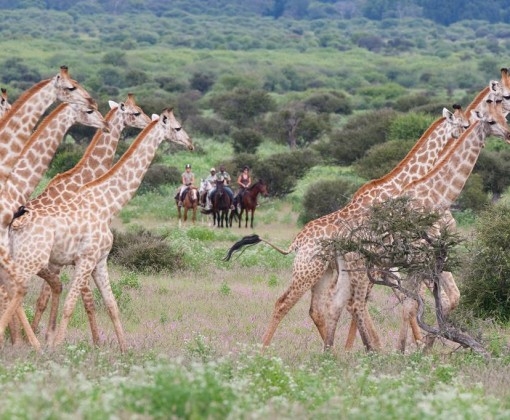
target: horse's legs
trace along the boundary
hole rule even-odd
[[[251,212],[251,229],[253,229],[254,213],[254,209],[252,209]]]

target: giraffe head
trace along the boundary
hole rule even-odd
[[[172,108],[166,108],[159,116],[154,113],[152,117],[153,121],[157,120],[157,124],[161,126],[166,133],[166,139],[171,142],[184,145],[190,150],[194,149],[191,139],[174,116]]]
[[[443,116],[446,120],[447,124],[447,129],[449,133],[449,137],[458,138],[470,125],[469,119],[465,113],[460,105],[454,103],[453,107],[454,111],[453,113],[447,109],[443,107]]]
[[[89,106],[91,100],[95,103],[87,91],[76,81],[70,78],[67,66],[61,66],[60,73],[55,76],[52,81],[57,93],[57,99],[63,102],[81,104],[87,106]]]
[[[510,143],[510,130],[508,126],[502,106],[502,100],[497,98],[495,99],[493,95],[490,95],[486,101],[474,110],[471,111],[471,121],[478,121],[487,124],[491,135],[502,138],[508,143]]]
[[[84,125],[102,129],[103,132],[110,132],[108,121],[107,123],[104,118],[100,112],[98,111],[96,103],[90,98],[89,106],[85,106],[81,104],[68,104],[75,110],[77,117],[75,122]]]
[[[502,106],[505,113],[505,117],[509,112],[510,114],[510,76],[508,73],[508,69],[506,68],[502,68],[501,71],[501,86]]]
[[[133,93],[128,93],[128,96],[125,102],[117,103],[113,101],[109,101],[109,105],[111,109],[117,108],[121,114],[126,127],[131,127],[143,129],[151,122],[151,118],[146,114],[143,111],[140,107],[136,105]]]
[[[7,91],[5,88],[1,88],[0,107],[0,118],[8,112],[11,108],[11,104],[8,102]]]

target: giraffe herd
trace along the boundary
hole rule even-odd
[[[110,221],[135,194],[161,142],[171,141],[193,151],[193,143],[169,108],[149,118],[136,103],[131,93],[123,103],[109,102],[110,110],[104,118],[99,112],[97,104],[79,83],[70,78],[67,67],[63,66],[55,77],[39,82],[22,94],[14,104],[9,104],[6,89],[1,90],[0,108],[0,345],[9,326],[14,344],[20,342],[19,321],[31,345],[38,350],[42,347],[36,334],[42,314],[50,301],[50,311],[46,340],[50,348],[62,343],[78,298],[82,298],[87,314],[93,342],[99,344],[99,335],[90,283],[91,278],[100,292],[112,322],[121,351],[126,351],[127,345],[117,305],[111,289],[106,261],[113,243]],[[310,314],[327,350],[333,346],[338,321],[345,308],[353,316],[345,347],[352,347],[357,330],[367,350],[380,350],[380,339],[365,304],[372,285],[364,269],[363,260],[357,253],[324,256],[323,242],[346,234],[367,217],[369,208],[376,203],[400,196],[410,196],[412,206],[442,212],[441,223],[449,229],[456,228],[449,209],[460,193],[475,164],[487,136],[497,136],[510,144],[510,132],[505,117],[510,111],[510,76],[507,69],[501,69],[501,80],[490,82],[465,110],[455,104],[453,113],[444,108],[443,116],[434,122],[400,163],[384,177],[365,183],[345,207],[308,223],[296,236],[288,249],[284,250],[256,235],[242,239],[230,249],[226,259],[246,244],[263,242],[284,254],[295,253],[291,284],[276,302],[271,321],[263,337],[263,346],[269,345],[281,320],[307,291],[311,291]],[[70,170],[54,177],[39,197],[29,200],[69,127],[77,123],[94,127],[97,131],[80,161]],[[403,351],[409,325],[417,342],[423,340],[416,319],[416,303],[407,300],[403,305],[402,322],[398,346]],[[44,280],[31,326],[22,307],[29,280],[35,275]],[[445,271],[442,275],[442,301],[447,312],[456,308],[460,295],[452,274]],[[114,165],[113,158],[121,133],[127,126],[142,130],[128,149]],[[60,272],[64,266],[74,266],[70,287],[64,301],[61,321],[56,325],[62,290]],[[56,101],[60,102],[46,118],[40,118]]]
[[[455,227],[449,209],[460,193],[475,164],[486,137],[493,134],[510,144],[510,132],[505,117],[510,111],[510,79],[507,69],[501,69],[501,80],[492,82],[479,93],[463,114],[457,105],[453,116],[445,112],[442,120],[435,122],[397,167],[384,177],[366,184],[359,189],[348,204],[342,209],[309,222],[296,236],[287,249],[282,249],[257,235],[243,238],[231,247],[225,259],[230,259],[232,253],[247,245],[263,242],[285,255],[295,252],[291,283],[276,302],[270,323],[263,337],[263,346],[269,345],[280,322],[290,310],[307,291],[311,291],[310,315],[318,330],[326,349],[332,347],[338,320],[345,307],[351,313],[352,321],[346,345],[351,346],[357,329],[367,350],[380,350],[380,340],[366,307],[367,296],[371,287],[361,257],[355,253],[324,256],[323,242],[347,235],[367,217],[367,211],[372,205],[397,196],[412,196],[414,205],[444,214],[444,222],[450,230]],[[447,311],[451,311],[458,303],[459,295],[452,275],[445,272],[442,276]],[[400,347],[405,346],[405,332],[410,322],[416,339],[421,339],[413,312],[413,305],[404,305],[404,311]]]
[[[117,306],[110,287],[106,262],[113,241],[110,225],[111,220],[134,195],[161,142],[166,140],[193,149],[192,141],[175,117],[171,108],[149,118],[136,104],[133,95],[129,94],[125,102],[118,104],[113,101],[109,103],[111,109],[105,119],[98,111],[96,103],[83,87],[69,77],[67,66],[63,66],[58,75],[35,85],[27,91],[8,109],[5,91],[0,102],[0,110],[7,109],[0,121],[0,218],[2,225],[0,239],[0,342],[3,342],[6,328],[10,325],[14,341],[20,340],[15,321],[20,321],[31,345],[36,349],[42,347],[34,332],[50,295],[51,299],[50,321],[46,338],[51,348],[64,340],[67,326],[78,296],[82,294],[94,342],[98,344],[99,338],[89,283],[91,277],[100,291],[112,320],[121,350],[127,349]],[[54,178],[40,196],[28,202],[29,197],[46,170],[67,129],[75,122],[99,128],[83,157],[74,168]],[[47,285],[41,290],[34,322],[31,327],[22,308],[28,282],[34,274],[44,279]],[[62,286],[59,277],[60,269],[67,265],[75,266],[70,291],[66,297],[62,319],[57,330],[56,320]],[[121,158],[112,166],[115,150],[122,131],[127,127],[135,127],[142,130]],[[62,102],[33,130],[43,113],[57,100]]]

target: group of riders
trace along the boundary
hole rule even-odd
[[[225,191],[230,196],[231,210],[235,210],[238,205],[240,205],[243,194],[250,186],[252,181],[249,166],[244,166],[242,171],[237,178],[237,185],[239,189],[235,197],[231,187],[232,178],[226,170],[225,165],[220,165],[218,173],[215,168],[210,168],[210,173],[204,180],[206,185],[210,185],[210,189],[204,191],[205,197],[204,201],[200,200],[200,204],[204,207],[203,212],[210,212],[213,198],[216,191],[217,183],[222,183]],[[178,202],[178,206],[181,207],[187,192],[191,188],[195,187],[195,178],[190,164],[185,164],[185,171],[181,174],[182,184],[179,188],[175,197]]]

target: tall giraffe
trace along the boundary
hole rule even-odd
[[[445,218],[442,223],[448,228],[453,228],[449,225],[454,223],[449,208],[459,195],[475,164],[487,136],[492,135],[502,138],[510,144],[510,131],[507,126],[501,102],[489,100],[487,109],[480,112],[472,111],[474,123],[448,151],[434,167],[424,176],[406,185],[400,194],[412,198],[412,206],[442,212]],[[363,272],[363,262],[359,257],[351,255],[346,257],[347,265],[351,273],[348,284],[343,282],[337,290],[337,295],[343,295],[343,300],[337,296],[330,302],[334,308],[331,312],[338,314],[346,304],[345,297],[350,292],[350,299],[348,308],[357,324],[358,330],[367,349],[374,349],[374,337],[369,324],[367,329],[365,314],[366,298],[370,282]],[[337,318],[330,326],[328,333],[331,336],[334,323],[335,327]]]
[[[119,139],[123,130],[127,127],[143,129],[151,122],[151,118],[137,105],[133,94],[129,93],[127,99],[120,103],[109,101],[110,110],[105,117],[110,129],[108,133],[97,131],[79,162],[72,168],[65,172],[54,177],[43,192],[36,198],[25,204],[28,208],[46,205],[68,199],[74,195],[80,187],[106,173],[111,167]],[[59,281],[60,267],[54,267],[50,265],[39,273],[40,277],[47,280],[43,282],[40,294],[37,300],[32,326],[33,330],[36,331],[42,315],[47,305],[51,292],[50,284],[57,285]],[[89,319],[94,344],[99,344],[99,336],[94,314],[94,307],[90,306],[85,308]],[[49,322],[50,327],[47,331],[56,329],[56,313],[54,312],[56,307],[52,306]],[[86,287],[82,293],[91,293],[90,288]],[[92,299],[85,298],[84,302],[93,303]],[[54,298],[58,299],[58,295]]]
[[[126,350],[126,342],[119,316],[118,307],[110,287],[107,268],[107,258],[113,242],[113,236],[110,229],[110,221],[134,195],[160,143],[166,139],[193,149],[191,140],[175,118],[172,109],[163,110],[159,118],[148,125],[137,137],[129,148],[107,173],[80,188],[73,198],[45,206],[26,208],[24,214],[12,221],[10,233],[10,242],[16,267],[20,267],[16,293],[9,303],[0,320],[0,337],[4,333],[6,324],[22,302],[29,279],[50,264],[57,265],[74,265],[75,268],[69,291],[64,304],[63,316],[56,335],[51,345],[57,345],[64,340],[68,323],[83,285],[91,275],[102,296],[113,323],[121,351]]]
[[[367,208],[375,201],[372,195],[367,193],[361,193],[344,208],[310,222],[298,233],[290,246],[284,250],[257,236],[247,237],[237,243],[230,249],[226,259],[228,260],[233,252],[248,244],[264,242],[283,254],[295,253],[291,285],[287,289],[276,302],[271,322],[263,337],[263,342],[265,346],[269,345],[279,323],[288,312],[307,290],[312,289],[312,294],[317,285],[322,286],[330,283],[319,281],[325,277],[330,277],[337,271],[339,275],[344,277],[343,281],[349,285],[349,278],[344,270],[334,267],[345,264],[343,260],[325,260],[320,257],[323,252],[322,241],[334,238],[343,234],[347,234],[365,213]],[[310,313],[327,347],[329,342],[328,329],[325,319],[316,316],[313,298]],[[506,130],[506,125],[501,122],[492,126],[495,134]],[[358,323],[358,329],[363,328],[364,335],[368,336],[366,325]]]
[[[95,103],[92,100],[89,106],[84,106],[80,104],[61,103],[39,124],[35,132],[31,135],[4,184],[4,188],[0,192],[0,234],[6,237],[2,240],[7,244],[7,228],[17,208],[26,202],[46,171],[57,148],[70,126],[76,123],[99,128],[103,130],[108,130],[107,124],[99,112]],[[19,336],[16,325],[11,325],[11,338],[14,343],[19,342]]]
[[[93,101],[88,92],[69,76],[67,66],[61,66],[59,74],[50,79],[40,81],[26,91],[18,98],[0,121],[0,187],[8,176],[14,164],[17,160],[38,121],[47,108],[57,100],[64,102],[80,104],[87,106]]]

